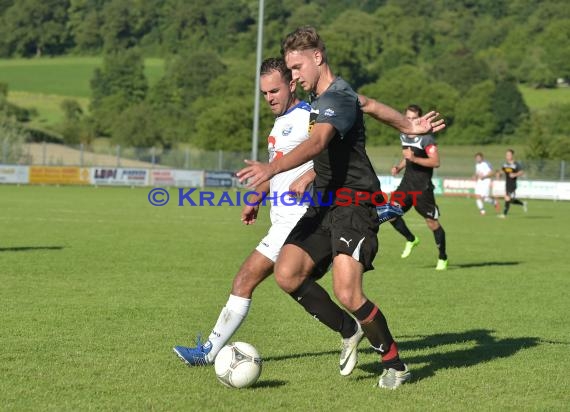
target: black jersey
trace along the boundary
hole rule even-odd
[[[510,173],[517,173],[522,170],[522,166],[516,161],[511,163],[505,162],[502,167],[502,171],[504,172],[506,179],[506,189],[507,193],[515,192],[517,185],[517,177],[510,177]]]
[[[433,168],[423,166],[413,162],[406,160],[406,166],[402,182],[407,188],[411,189],[424,190],[432,185],[431,179],[433,174]],[[433,149],[436,145],[433,135],[421,135],[412,137],[405,134],[401,134],[400,137],[402,149],[411,149],[415,157],[422,158],[428,158],[428,152]]]
[[[310,129],[317,123],[329,123],[336,129],[336,133],[326,148],[314,160],[314,168],[316,175],[314,186],[317,191],[334,191],[340,188],[347,188],[357,191],[375,192],[380,190],[380,183],[365,150],[365,131],[363,115],[358,97],[347,82],[338,76],[325,92],[311,101]]]

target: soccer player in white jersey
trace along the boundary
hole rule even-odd
[[[312,160],[293,169],[274,176],[269,183],[255,189],[259,195],[255,199],[249,198],[251,206],[247,205],[242,209],[241,219],[246,226],[255,223],[259,207],[264,195],[268,192],[272,199],[267,201],[271,206],[270,216],[272,225],[267,234],[242,264],[234,278],[231,293],[225,306],[222,310],[206,342],[202,343],[199,336],[196,347],[177,346],[172,349],[184,362],[191,366],[212,364],[219,351],[229,340],[243,322],[249,311],[253,292],[257,286],[273,272],[275,262],[286,238],[307,209],[308,204],[294,204],[281,195],[287,192],[303,193],[310,188],[315,175],[312,168]],[[270,58],[263,62],[260,69],[260,90],[276,118],[268,140],[268,145],[270,161],[280,158],[308,138],[310,107],[308,103],[298,100],[295,94],[296,83],[292,79],[292,75],[282,58]],[[342,350],[340,360],[340,375],[349,375],[357,364],[357,346],[363,336],[359,323],[345,311],[332,301],[329,295],[315,280],[321,277],[328,269],[328,260],[326,264],[317,265],[311,276],[307,276],[301,288],[291,295],[306,311],[333,330],[339,332],[342,337]]]
[[[475,168],[475,173],[476,185],[475,189],[476,203],[481,215],[485,215],[486,213],[484,206],[484,202],[493,204],[497,213],[500,209],[499,202],[491,196],[492,177],[494,174],[492,167],[489,162],[485,160],[482,153],[478,152],[475,156],[476,163]]]

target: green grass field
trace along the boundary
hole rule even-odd
[[[570,242],[568,203],[531,201],[528,215],[515,206],[507,220],[478,215],[473,199],[439,198],[443,223],[447,233],[450,264],[448,272],[434,272],[436,257],[432,234],[413,210],[406,220],[423,242],[405,262],[399,258],[404,241],[388,224],[380,232],[381,252],[375,260],[376,270],[365,275],[365,291],[385,311],[400,349],[414,376],[413,382],[393,392],[373,388],[380,370],[376,355],[362,342],[359,365],[349,378],[338,375],[339,337],[311,318],[269,279],[256,290],[250,316],[234,338],[254,344],[264,357],[263,373],[254,388],[231,391],[217,382],[212,367],[193,369],[182,364],[170,350],[174,344],[190,344],[196,332],[209,333],[229,291],[233,274],[267,229],[267,213],[251,228],[239,224],[239,207],[176,207],[176,192],[171,190],[171,205],[151,207],[147,201],[148,189],[0,186],[0,305],[2,312],[0,364],[1,410],[75,411],[80,410],[281,411],[340,410],[567,410],[570,333],[567,296],[570,284],[565,245]],[[321,281],[330,291],[330,274]]]
[[[85,111],[87,111],[91,92],[90,83],[95,69],[102,66],[103,59],[99,57],[59,57],[55,58],[29,59],[0,59],[0,82],[7,83],[9,87],[8,100],[21,107],[36,109],[39,117],[32,119],[31,126],[36,127],[54,126],[62,122],[64,114],[60,106],[62,101],[66,99],[76,99]],[[156,58],[145,59],[145,74],[151,86],[161,78],[164,68],[164,60]]]
[[[549,105],[566,104],[570,103],[570,87],[553,89],[536,89],[525,86],[519,86],[519,88],[527,105],[533,110],[542,110],[547,109]]]
[[[95,69],[102,66],[103,57],[58,57],[56,58],[26,59],[0,59],[0,82],[8,83],[10,91],[19,91],[32,93],[73,97],[89,97],[91,93],[90,84]],[[145,73],[150,84],[154,84],[162,75],[164,66],[164,59],[151,58],[153,59],[145,59]]]

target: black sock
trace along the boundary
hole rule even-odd
[[[405,369],[404,363],[400,360],[397,347],[388,327],[386,319],[378,307],[372,302],[368,300],[357,310],[353,314],[360,323],[363,330],[367,338],[375,351],[381,355],[384,368],[393,368],[400,371]]]
[[[343,338],[348,338],[355,334],[357,327],[355,319],[350,316],[347,312],[343,310],[331,299],[329,294],[317,283],[312,278],[307,278],[298,289],[289,295],[306,310],[311,315],[331,329],[341,334]]]
[[[360,323],[365,334],[375,351],[381,354],[386,354],[394,341],[388,327],[386,318],[374,303],[368,300],[357,310],[353,314]]]
[[[514,198],[513,200],[512,198],[510,202],[513,204],[520,205],[522,206],[524,204],[521,200]]]
[[[504,211],[503,214],[506,215],[507,215],[509,210],[511,201],[505,201]]]
[[[414,241],[415,237],[408,228],[404,221],[402,217],[397,217],[396,219],[390,222],[395,229],[406,238],[410,242]]]
[[[446,260],[447,260],[446,249],[446,243],[445,232],[442,227],[443,226],[439,226],[439,228],[434,231],[433,232],[435,240],[436,245],[439,251],[439,259]]]

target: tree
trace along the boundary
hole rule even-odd
[[[112,128],[115,118],[119,116],[123,110],[144,100],[146,96],[148,85],[144,72],[144,62],[140,51],[136,49],[129,49],[105,54],[102,69],[97,68],[91,81],[92,98],[90,107],[96,128],[98,132],[108,136],[112,134]]]
[[[122,96],[127,105],[140,102],[145,98],[148,87],[147,80],[144,73],[144,62],[141,52],[135,49],[107,53],[104,58],[102,69],[97,68],[91,81],[92,96],[91,109],[97,109],[102,98],[118,94]]]
[[[114,0],[105,4],[102,12],[103,24],[101,30],[104,41],[104,47],[107,52],[116,52],[120,50],[134,47],[138,41],[135,25],[136,27],[136,7],[133,0]]]
[[[446,83],[434,81],[424,72],[413,66],[402,66],[385,73],[381,79],[375,83],[362,87],[359,92],[385,103],[402,111],[410,104],[419,104],[425,111],[436,110],[443,114],[449,127],[454,123],[455,114],[454,113],[458,98],[458,92]],[[392,128],[387,127],[372,119],[366,118],[368,144],[394,144],[398,138],[398,132]]]
[[[459,101],[456,107],[455,129],[453,132],[454,140],[463,143],[487,144],[498,140],[495,136],[498,125],[497,119],[493,112],[493,98],[495,91],[495,84],[489,79],[474,86],[465,93]]]
[[[71,45],[67,28],[67,10],[69,3],[65,0],[19,0],[7,9],[3,21],[3,26],[0,30],[0,35],[4,40],[10,53],[15,53],[26,57],[35,56],[39,57],[44,54],[53,55],[62,53]]]
[[[434,78],[448,83],[461,92],[465,92],[474,85],[483,81],[491,78],[490,71],[484,62],[475,56],[470,50],[464,48],[456,50],[452,53],[443,56],[435,61],[432,68],[431,73]]]
[[[252,105],[244,102],[242,98],[229,96],[223,99],[203,98],[198,99],[195,105],[194,111],[200,111],[200,116],[196,118],[196,127],[194,132],[191,136],[190,142],[195,146],[207,150],[247,151],[251,149]]]
[[[567,114],[570,109],[570,104],[567,103],[559,106],[551,105],[545,110],[533,112],[519,127],[518,133],[527,137],[526,156],[529,159],[549,159],[570,160],[570,141],[567,134],[570,129],[570,121]]]
[[[512,81],[500,81],[496,83],[494,92],[492,96],[492,112],[496,118],[496,127],[495,134],[513,134],[524,116],[528,115],[529,110],[516,84]]]
[[[570,44],[570,18],[554,21],[549,24],[541,35],[537,43],[544,50],[543,57],[545,63],[556,78],[561,78],[570,79],[570,47],[567,46]]]
[[[154,109],[147,103],[144,102],[131,106],[123,111],[120,117],[115,117],[112,127],[113,132],[112,137],[112,142],[128,147],[151,147],[159,145],[163,147],[163,143],[159,127],[157,125]]]
[[[104,3],[103,0],[70,0],[70,5],[68,11],[69,21],[68,26],[74,41],[76,50],[83,52],[93,53],[101,50],[103,46],[103,38],[101,33],[101,29],[103,22],[102,8]]]
[[[173,104],[179,108],[188,108],[195,99],[207,92],[210,82],[214,79],[226,72],[226,66],[215,52],[211,51],[186,51],[174,56],[167,61],[164,74],[156,86],[151,92],[151,99],[156,105]]]
[[[333,23],[320,33],[331,51],[328,54],[328,58],[336,74],[340,75],[349,81],[353,87],[357,88],[373,80],[370,73],[371,64],[381,50],[381,42],[380,33],[375,30],[378,21],[372,16],[356,10],[348,10],[340,15]]]

